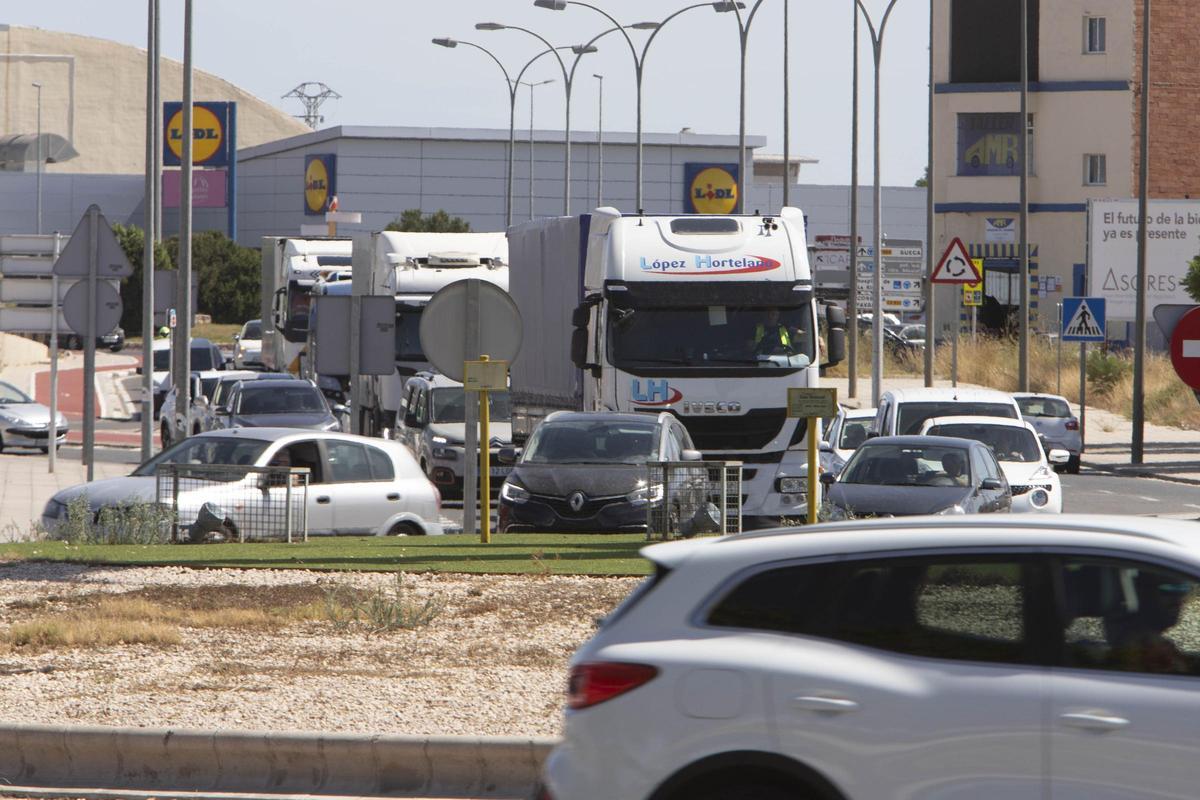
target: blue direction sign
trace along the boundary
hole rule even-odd
[[[1106,298],[1094,297],[1070,297],[1063,300],[1062,330],[1062,340],[1069,342],[1104,342],[1106,337]]]

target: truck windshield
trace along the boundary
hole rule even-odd
[[[410,361],[423,362],[427,360],[421,345],[419,331],[419,325],[422,307],[397,304],[396,310],[395,337],[395,357],[397,361]]]
[[[432,422],[437,423],[461,423],[465,421],[465,412],[466,392],[461,388],[447,387],[434,389],[432,393]],[[488,406],[490,422],[508,422],[511,417],[511,412],[508,392],[498,391],[488,392],[489,402]],[[472,396],[472,402],[478,399]]]
[[[612,307],[609,314],[610,352],[613,363],[619,367],[636,365],[731,366],[755,365],[766,356],[805,356],[810,364],[814,358],[813,329],[810,304],[795,306],[731,306],[620,308]]]
[[[311,286],[292,281],[288,288],[288,310],[287,325],[290,330],[298,334],[307,333],[309,313],[312,301]]]

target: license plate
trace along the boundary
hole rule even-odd
[[[512,466],[493,466],[489,468],[491,477],[506,477],[512,470]]]

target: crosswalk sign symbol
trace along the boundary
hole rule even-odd
[[[1064,298],[1063,304],[1062,329],[1062,340],[1076,342],[1105,342],[1106,317],[1105,319],[1106,306],[1105,298],[1089,297]]]

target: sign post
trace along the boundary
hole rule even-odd
[[[977,259],[972,259],[960,238],[955,237],[948,245],[932,274],[930,281],[935,284],[955,284],[964,286],[982,282]],[[961,314],[964,292],[955,292],[955,312],[953,324],[952,357],[952,385],[957,387],[958,343],[962,331]]]
[[[787,416],[791,418],[802,418],[807,420],[807,484],[808,524],[816,524],[818,520],[818,436],[817,423],[818,419],[834,416],[837,412],[837,388],[789,388],[787,398]]]
[[[486,544],[491,542],[490,521],[491,508],[490,499],[490,421],[489,390],[504,391],[508,384],[508,361],[493,361],[486,355],[481,355],[478,361],[464,361],[464,390],[478,393],[479,410],[480,444],[479,464],[480,474],[480,541]]]
[[[58,317],[59,297],[58,276],[51,274],[51,298],[50,371],[50,417],[48,435],[48,472],[52,474],[56,471],[57,440],[58,376]],[[61,247],[61,236],[57,231],[54,235],[53,256],[57,260]]]

